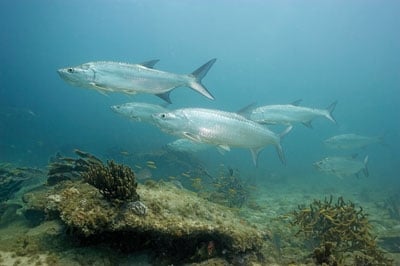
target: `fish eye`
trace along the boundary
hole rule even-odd
[[[73,68],[68,68],[67,71],[69,73],[73,73]]]
[[[161,113],[161,118],[164,118],[162,119],[166,118],[166,114],[164,112],[162,115]]]

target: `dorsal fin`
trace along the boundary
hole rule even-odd
[[[156,60],[151,60],[140,63],[138,64],[144,66],[148,68],[153,68],[156,63],[159,62],[159,59],[154,59]]]
[[[238,114],[246,117],[247,116],[251,113],[252,110],[256,107],[256,103],[254,102],[252,103],[251,103],[246,106],[245,106],[236,112]]]
[[[299,106],[301,101],[303,100],[301,99],[299,99],[295,101],[290,104],[294,106]]]
[[[169,96],[170,92],[171,91],[167,91],[167,92],[156,94],[154,94],[164,100],[170,104],[172,104],[172,103]]]

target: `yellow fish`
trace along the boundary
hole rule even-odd
[[[191,177],[189,174],[184,172],[185,173],[180,174],[186,177]]]
[[[155,164],[155,162],[153,161],[148,161],[145,163],[150,164],[156,165]]]
[[[152,169],[156,169],[157,168],[156,165],[152,164],[147,164],[147,167]]]
[[[120,154],[124,156],[128,156],[131,154],[127,151],[121,151]]]
[[[134,167],[138,169],[142,169],[142,167],[138,165],[134,165]]]

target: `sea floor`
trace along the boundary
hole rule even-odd
[[[270,234],[265,240],[268,244],[265,249],[261,250],[264,259],[257,261],[238,260],[229,262],[233,265],[314,265],[310,256],[312,250],[305,247],[304,240],[295,236],[297,230],[288,222],[287,215],[297,209],[299,205],[309,205],[314,199],[323,200],[331,196],[335,198],[342,197],[362,207],[373,227],[373,232],[378,238],[378,243],[382,249],[385,245],[379,237],[396,236],[400,238],[400,220],[393,219],[385,207],[384,200],[392,193],[398,193],[395,187],[372,182],[375,178],[363,179],[352,178],[344,179],[316,175],[311,177],[288,176],[282,177],[276,176],[255,180],[249,201],[253,202],[252,206],[245,205],[235,210],[239,218]],[[24,216],[23,209],[15,208],[11,208],[1,213],[0,224],[0,265],[152,265],[152,250],[129,253],[123,253],[103,243],[96,245],[85,246],[75,240],[73,236],[66,234],[65,226],[58,220],[46,220],[34,225]],[[400,265],[400,243],[396,242],[390,247],[387,256],[393,259],[393,265]],[[229,265],[227,261],[221,258],[212,258],[206,261],[190,265]],[[3,203],[11,205],[18,201],[23,205],[22,196],[23,192],[15,193],[14,197]]]

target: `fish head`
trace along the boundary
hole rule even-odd
[[[86,63],[75,67],[70,67],[58,69],[57,71],[61,78],[65,80],[68,83],[74,86],[83,87],[87,87],[91,85],[94,81],[95,79],[95,71],[92,69],[90,64]]]
[[[141,122],[141,117],[139,112],[136,109],[131,103],[127,103],[125,104],[119,105],[115,105],[111,106],[111,109],[115,112],[122,115],[126,116],[133,120]]]
[[[177,112],[160,112],[162,113],[157,113],[152,115],[153,120],[157,127],[158,127],[163,131],[169,134],[177,135],[178,134],[179,136],[178,132],[182,132],[185,128],[187,123],[187,120],[185,116]]]

